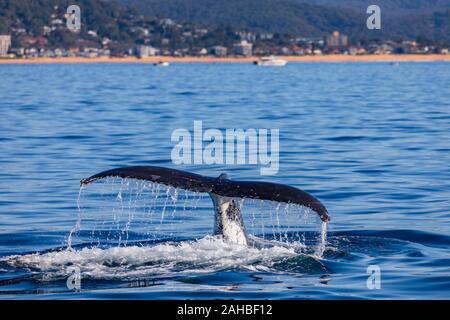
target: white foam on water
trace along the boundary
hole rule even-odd
[[[273,263],[283,258],[298,256],[298,252],[293,248],[278,246],[260,249],[228,242],[219,236],[208,236],[196,241],[185,241],[177,243],[167,243],[150,246],[139,246],[117,247],[103,249],[96,247],[77,250],[71,249],[59,251],[21,255],[17,255],[1,258],[0,261],[14,267],[29,268],[35,272],[43,274],[46,278],[51,279],[60,276],[67,276],[67,266],[76,266],[80,268],[83,277],[108,279],[155,275],[170,275],[182,273],[205,273],[232,268],[240,268],[253,271],[257,270],[264,271],[268,270]]]

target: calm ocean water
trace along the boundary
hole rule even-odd
[[[450,63],[419,63],[292,63],[283,68],[259,68],[248,64],[173,64],[165,69],[142,64],[45,65],[0,65],[0,299],[73,299],[82,298],[97,299],[250,298],[260,299],[411,298],[450,299]],[[300,227],[273,218],[308,220],[309,229],[294,243],[302,248],[301,253],[294,246],[259,249],[234,246],[212,237],[213,212],[209,200],[194,194],[175,199],[169,190],[161,190],[162,203],[154,204],[151,212],[145,209],[155,198],[155,186],[127,185],[117,179],[90,186],[83,191],[77,204],[80,180],[100,171],[125,165],[153,165],[166,166],[212,176],[227,172],[232,179],[266,180],[296,186],[314,194],[327,206],[331,216],[325,250],[321,256],[308,249],[315,247],[321,224],[302,213],[282,213],[276,209],[266,216],[258,208],[244,212],[247,225],[253,234],[267,238],[284,237],[293,243]],[[207,165],[175,166],[171,161],[171,132],[178,128],[193,129],[193,120],[203,120],[204,128],[280,128],[280,169],[278,175],[262,178],[256,165]],[[366,268],[371,265],[379,266],[381,273],[381,289],[368,290]],[[76,292],[66,287],[69,267],[78,267],[81,272],[81,290]],[[66,250],[69,232],[73,229],[73,250]],[[121,190],[128,196],[120,199]]]

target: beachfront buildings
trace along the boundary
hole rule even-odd
[[[11,35],[0,35],[0,57],[5,56],[7,56],[9,48],[10,48],[11,44]]]
[[[236,55],[243,56],[252,56],[252,51],[253,47],[252,43],[249,42],[245,40],[242,40],[240,43],[236,44],[233,46],[233,50]]]
[[[143,58],[151,56],[155,56],[157,53],[157,49],[150,46],[149,46],[142,45],[137,48],[137,55],[139,58]]]
[[[334,31],[332,34],[327,36],[326,39],[326,46],[329,48],[342,48],[347,47],[349,43],[348,38],[346,35],[343,35],[338,32],[339,31]]]
[[[227,48],[223,46],[213,46],[210,51],[214,56],[219,57],[223,57],[227,56]]]

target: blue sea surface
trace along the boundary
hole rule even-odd
[[[450,62],[405,62],[400,64],[380,63],[290,63],[284,68],[264,68],[242,63],[213,64],[173,63],[167,69],[146,64],[70,64],[0,65],[0,299],[7,299],[334,299],[450,299]],[[295,186],[311,193],[325,204],[331,216],[324,251],[318,255],[315,248],[321,225],[305,213],[295,213],[289,225],[272,219],[289,217],[277,208],[264,218],[260,209],[242,211],[251,234],[272,240],[285,239],[302,247],[248,248],[230,244],[212,236],[213,209],[209,199],[196,195],[183,195],[184,203],[170,190],[161,191],[163,202],[146,211],[145,207],[155,199],[155,185],[134,185],[115,179],[88,186],[80,193],[79,181],[100,171],[127,165],[153,165],[185,170],[214,177],[225,171],[231,179],[269,181]],[[260,165],[176,165],[171,161],[172,131],[183,127],[192,132],[195,120],[202,120],[204,129],[280,129],[279,173],[272,176],[260,176]],[[81,272],[80,291],[67,287],[68,267],[78,267]],[[380,289],[373,289],[367,273],[369,265],[380,269]],[[312,228],[294,242],[304,217]],[[126,190],[129,202],[121,196]],[[68,250],[68,239],[74,243]]]

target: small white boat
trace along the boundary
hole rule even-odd
[[[154,63],[154,66],[157,66],[166,67],[170,65],[169,62],[165,61],[160,61],[156,63]]]
[[[282,59],[277,58],[275,56],[271,56],[267,57],[263,57],[253,63],[259,66],[285,66],[287,63],[287,61]]]

